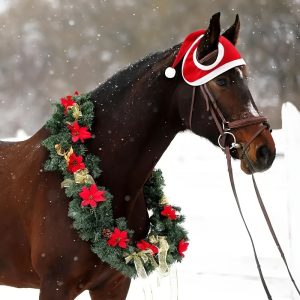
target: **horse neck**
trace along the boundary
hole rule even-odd
[[[168,57],[130,82],[123,88],[117,91],[100,88],[92,94],[92,98],[95,103],[96,122],[94,128],[96,137],[93,142],[92,149],[100,156],[103,173],[103,180],[114,196],[115,215],[129,215],[135,204],[136,199],[143,189],[143,185],[150,175],[156,164],[175,136],[182,128],[176,105],[176,103],[172,103],[172,92],[175,87],[176,83],[165,78],[163,74],[164,68],[173,58]],[[127,198],[132,201],[123,201]],[[116,81],[113,85],[119,85]]]

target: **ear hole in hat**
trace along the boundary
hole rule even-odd
[[[224,48],[222,44],[220,43],[218,43],[218,53],[215,61],[212,63],[208,65],[207,64],[205,65],[199,62],[197,58],[197,47],[194,51],[193,56],[193,61],[194,63],[197,67],[198,68],[204,71],[207,71],[212,69],[218,65],[220,63],[224,56]],[[202,62],[204,62],[208,60],[211,56],[209,53],[208,55],[204,57],[201,61]]]

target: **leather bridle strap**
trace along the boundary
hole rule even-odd
[[[248,126],[253,125],[259,124],[261,123],[268,127],[269,125],[267,124],[268,120],[267,118],[261,115],[248,117],[239,119],[240,120],[229,121],[227,120],[218,106],[216,102],[207,85],[205,84],[200,86],[200,89],[204,98],[206,103],[207,111],[211,111],[209,112],[215,111],[214,115],[219,117],[216,120],[213,115],[215,123],[219,123],[219,124],[218,128],[222,128],[222,132],[220,132],[220,134],[224,132],[224,131],[228,131],[233,129],[237,129]]]
[[[283,251],[281,247],[278,239],[274,230],[270,219],[267,212],[261,196],[258,189],[253,173],[252,175],[252,179],[254,187],[257,197],[259,203],[265,219],[268,226],[270,232],[276,245],[284,263],[288,272],[290,278],[299,296],[300,294],[300,292],[298,287],[292,275],[290,270],[286,259]]]
[[[232,189],[237,205],[239,212],[247,232],[250,239],[255,259],[256,264],[262,284],[269,300],[273,299],[272,298],[264,278],[261,268],[256,250],[252,236],[245,220],[240,204],[238,196],[236,190],[233,175],[231,162],[231,158],[229,146],[226,146],[225,149],[226,158],[227,162],[228,172]]]
[[[262,283],[266,293],[268,297],[268,299],[272,299],[264,278],[260,265],[254,243],[246,222],[243,215],[240,204],[237,194],[234,181],[231,160],[230,150],[228,146],[226,146],[225,151],[228,169],[228,172],[232,189],[238,208],[241,217],[248,234],[251,241],[252,246],[257,267],[260,277]],[[264,204],[256,183],[253,173],[251,175],[256,195],[263,214],[267,224],[270,232],[280,254],[283,261],[285,265],[290,278],[299,296],[300,292],[291,272],[284,253],[278,239]]]

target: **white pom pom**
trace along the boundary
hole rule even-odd
[[[165,76],[168,78],[174,78],[176,74],[176,70],[174,68],[170,67],[168,67],[165,71]]]

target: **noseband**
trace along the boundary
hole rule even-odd
[[[267,118],[259,114],[258,110],[254,102],[252,103],[259,115],[247,117],[232,121],[227,121],[214,98],[207,85],[203,85],[199,86],[199,90],[206,103],[206,109],[211,115],[219,131],[218,144],[223,151],[225,152],[226,156],[229,176],[232,189],[237,205],[241,217],[251,242],[252,247],[256,264],[263,287],[269,300],[273,300],[263,275],[256,250],[253,239],[243,214],[238,196],[235,187],[231,162],[231,157],[230,150],[242,148],[241,154],[239,155],[241,160],[244,156],[249,164],[250,171],[252,174],[252,179],[256,195],[270,232],[285,265],[290,278],[299,296],[300,294],[299,289],[292,275],[283,251],[272,225],[271,221],[269,217],[260,194],[254,177],[252,171],[254,171],[246,152],[252,142],[266,129],[270,128]],[[231,130],[243,128],[251,125],[255,125],[258,124],[263,124],[253,135],[246,144],[237,143],[235,135]],[[192,131],[192,119],[194,106],[196,95],[196,87],[193,87],[192,98],[188,125],[190,130]],[[228,143],[228,137],[231,137],[231,143]]]

